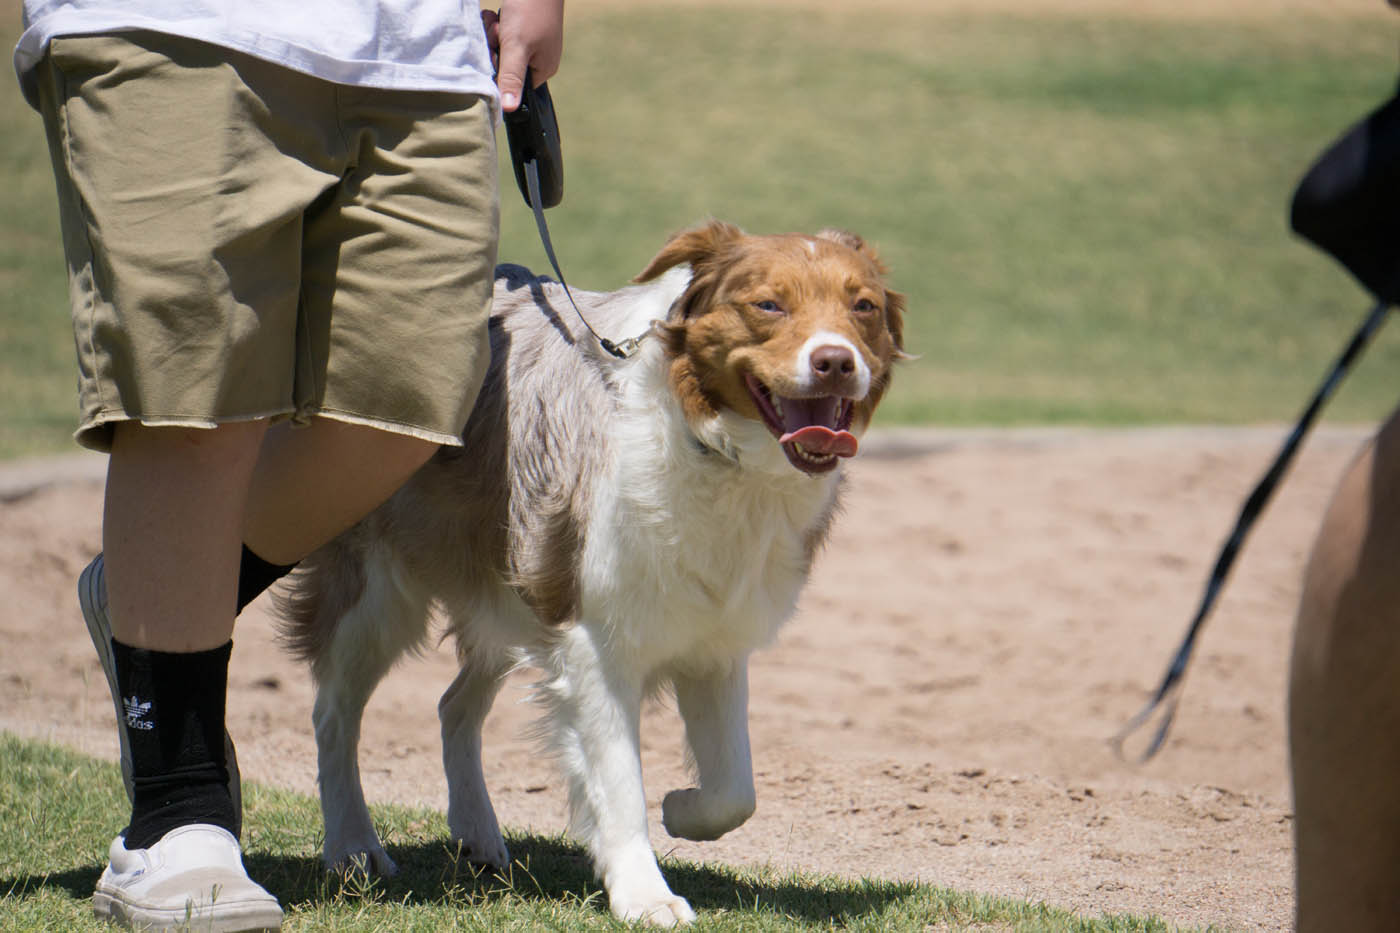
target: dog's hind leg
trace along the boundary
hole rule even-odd
[[[318,687],[313,714],[318,751],[318,777],[325,830],[323,857],[328,870],[354,869],[385,875],[394,875],[398,868],[385,852],[374,829],[363,793],[358,764],[358,748],[362,715],[371,693],[396,660],[406,651],[420,644],[427,628],[428,600],[424,594],[404,587],[400,578],[389,567],[387,558],[368,561],[365,588],[359,600],[339,619],[330,642],[311,664]]]
[[[629,667],[611,656],[605,635],[580,622],[561,633],[548,661],[550,678],[543,686],[554,732],[553,740],[568,782],[571,832],[584,843],[592,856],[596,873],[608,893],[611,913],[622,920],[641,920],[651,925],[672,926],[696,918],[688,903],[668,889],[648,839],[646,805],[640,760],[640,712],[644,686]]]
[[[457,677],[442,696],[438,707],[442,733],[444,767],[449,789],[448,824],[452,839],[458,844],[460,855],[473,863],[502,868],[508,863],[508,852],[486,788],[482,764],[482,725],[507,671],[507,665],[482,665],[470,654]]]
[[[697,841],[714,840],[745,822],[755,810],[755,794],[747,719],[748,692],[746,659],[740,659],[729,669],[707,677],[675,676],[673,680],[678,707],[686,725],[686,734],[697,773],[698,787],[670,791],[663,800],[663,824],[671,835]]]

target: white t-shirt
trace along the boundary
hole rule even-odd
[[[24,31],[14,52],[14,65],[27,99],[38,100],[31,73],[54,36],[148,30],[191,38],[237,50],[336,83],[395,89],[452,91],[487,96],[499,114],[499,103],[478,0],[24,0]]]

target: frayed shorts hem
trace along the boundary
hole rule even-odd
[[[423,428],[419,426],[332,410],[297,413],[290,409],[265,413],[215,419],[187,416],[133,416],[123,412],[105,412],[83,423],[74,434],[74,440],[83,448],[102,453],[110,453],[115,425],[125,422],[136,422],[148,427],[171,427],[204,430],[212,430],[224,424],[268,420],[274,423],[286,421],[296,426],[304,426],[319,417],[410,437],[445,446],[462,447],[463,442],[459,434],[450,434]]]

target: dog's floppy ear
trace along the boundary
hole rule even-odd
[[[904,351],[903,328],[906,299],[904,295],[887,288],[885,288],[885,313],[887,326],[898,352],[895,358],[902,359],[910,358]]]
[[[707,261],[714,259],[744,235],[742,230],[731,224],[715,220],[703,226],[682,232],[672,237],[661,250],[635,278],[634,282],[640,283],[652,280],[671,268],[683,264],[689,264],[698,275]]]
[[[695,309],[707,305],[719,280],[718,272],[722,269],[732,247],[744,236],[743,231],[731,224],[715,220],[705,225],[673,236],[642,272],[633,280],[640,283],[654,279],[675,266],[688,263],[693,273],[683,294],[675,301],[668,316],[670,323],[683,327],[683,322],[692,316]]]

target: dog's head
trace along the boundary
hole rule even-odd
[[[688,263],[693,275],[662,328],[670,361],[669,381],[694,428],[734,414],[766,427],[793,467],[811,475],[828,472],[857,451],[857,442],[889,384],[892,364],[902,356],[903,297],[885,285],[886,269],[870,247],[853,234],[827,229],[815,235],[750,236],[730,224],[715,222],[673,237],[636,279],[647,282],[675,266]]]

